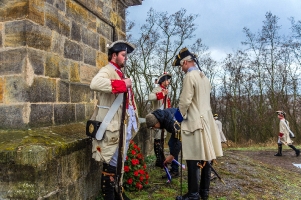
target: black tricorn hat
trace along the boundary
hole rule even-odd
[[[175,56],[175,60],[173,61],[172,66],[180,66],[180,61],[184,58],[188,56],[192,56],[190,57],[195,58],[196,56],[196,55],[192,53],[185,47],[186,48],[182,48],[179,53],[179,54]]]
[[[160,76],[158,77],[157,82],[159,84],[160,84],[166,80],[170,79],[172,76],[172,75],[167,72],[165,72]]]
[[[108,54],[119,53],[117,52],[123,51],[127,51],[127,53],[131,53],[135,48],[133,45],[127,42],[122,40],[119,40],[114,42],[109,46],[108,47]]]

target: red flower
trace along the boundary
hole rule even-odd
[[[142,184],[138,182],[136,185],[136,186],[140,191],[143,187]]]
[[[142,159],[143,157],[143,156],[140,152],[137,156],[138,159]]]
[[[129,172],[130,170],[129,166],[124,166],[124,170],[125,172]]]
[[[137,169],[134,173],[134,176],[138,176],[139,175],[139,171]]]
[[[145,174],[144,170],[140,169],[142,170],[139,170],[140,175],[141,174]]]
[[[148,180],[147,181],[146,179],[145,184],[148,184]]]
[[[144,163],[143,168],[146,169],[146,164],[145,165]]]
[[[136,151],[134,150],[131,151],[132,155],[136,155]]]
[[[145,176],[147,180],[148,178],[149,180],[149,176],[147,172]]]
[[[136,150],[138,147],[135,143],[133,146]]]
[[[139,164],[139,160],[137,159],[132,159],[132,161],[131,161],[133,165],[138,165]]]
[[[140,176],[139,180],[142,181],[144,180],[144,176]]]
[[[127,183],[131,185],[133,181],[132,177],[131,179],[130,177],[127,181]]]
[[[128,156],[126,156],[126,160],[128,160]]]

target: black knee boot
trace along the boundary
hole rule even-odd
[[[200,170],[198,166],[197,165],[198,161],[192,160],[187,160],[186,163],[187,163],[188,177],[188,193],[182,196],[178,196],[177,195],[176,200],[200,200],[199,193],[199,178]]]
[[[101,181],[101,188],[103,195],[104,200],[114,200],[115,198],[115,179],[116,167],[110,165],[105,163],[103,163],[103,169]]]
[[[205,165],[202,169],[201,173],[200,190],[200,195],[202,200],[207,200],[209,197],[209,190],[211,178],[211,169],[209,161],[207,161]]]
[[[288,145],[289,147],[293,149],[296,153],[297,158],[300,154],[300,150],[296,149],[293,145]]]
[[[161,153],[160,155],[161,151],[160,153],[161,149],[161,140],[159,139],[155,139],[154,142],[154,150],[156,158],[156,161],[155,166],[159,167],[163,167],[163,163],[165,161],[161,159]]]
[[[282,144],[279,144],[278,142],[278,151],[275,155],[274,153],[274,156],[282,156]]]

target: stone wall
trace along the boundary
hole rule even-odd
[[[95,94],[90,91],[89,84],[92,78],[102,66],[107,63],[107,44],[119,39],[125,39],[125,11],[127,7],[141,4],[141,0],[11,0],[1,0],[0,5],[0,129],[36,127],[55,125],[84,121],[92,114],[95,102]]]
[[[90,81],[100,68],[107,63],[107,44],[119,39],[125,39],[125,9],[129,6],[140,5],[142,0],[0,0],[0,199],[19,199],[34,200],[50,199],[54,200],[65,199],[94,199],[100,194],[101,163],[95,162],[91,157],[91,140],[85,136],[85,121],[92,114],[95,103],[95,95],[89,88]],[[146,129],[140,130],[141,136],[135,138],[147,156],[151,150],[149,143],[153,142]]]

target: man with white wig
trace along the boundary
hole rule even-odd
[[[209,80],[201,70],[198,65],[198,62],[195,55],[190,52],[187,48],[182,48],[172,64],[174,66],[181,66],[182,71],[186,73],[183,82],[183,86],[179,101],[179,113],[175,115],[176,120],[181,123],[181,131],[182,145],[183,159],[186,160],[188,175],[188,193],[182,196],[177,196],[176,200],[199,200],[200,198],[204,200],[209,198],[209,190],[211,174],[211,161],[217,158],[217,156],[223,156],[221,145],[220,135],[214,120],[210,104],[210,99],[211,85]],[[173,155],[168,155],[164,163],[169,163],[173,160]],[[200,167],[201,169],[201,180],[199,180],[200,174]]]

